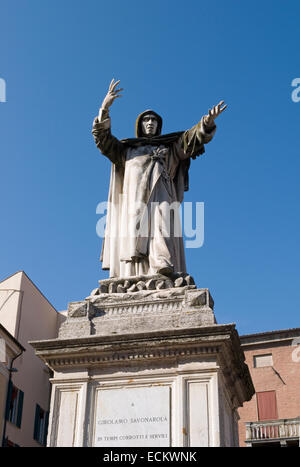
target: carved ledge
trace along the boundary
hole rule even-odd
[[[198,326],[206,326],[215,324],[216,322],[213,310],[213,302],[208,289],[196,289],[194,285],[187,285],[182,287],[150,290],[142,288],[136,292],[116,293],[104,293],[87,297],[84,301],[70,303],[68,307],[68,313],[66,321],[62,324],[59,330],[59,338],[67,338],[94,335],[105,335],[133,333],[166,329],[188,328]]]

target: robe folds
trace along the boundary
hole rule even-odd
[[[119,140],[112,135],[110,118],[107,111],[102,113],[101,122],[97,116],[94,120],[92,132],[97,146],[103,154],[112,161],[105,234],[100,260],[104,269],[110,271],[110,277],[127,277],[139,275],[151,275],[159,273],[186,272],[184,248],[178,209],[175,208],[183,202],[184,192],[188,190],[188,174],[190,159],[204,153],[204,145],[211,140],[216,130],[216,126],[208,128],[203,119],[190,130],[164,135],[157,134],[151,137],[143,136],[141,128],[142,117],[147,113],[153,113],[158,119],[158,134],[163,123],[161,117],[153,111],[148,110],[139,115],[136,124],[136,138]]]

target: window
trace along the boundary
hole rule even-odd
[[[262,355],[257,355],[253,357],[253,360],[254,368],[257,368],[269,366],[273,366],[273,361],[272,354],[266,354]]]
[[[258,418],[260,420],[271,420],[276,419],[278,418],[277,409],[276,396],[276,392],[274,391],[266,391],[264,392],[260,392],[256,393],[257,398]]]
[[[34,433],[34,439],[41,444],[45,446],[46,446],[48,424],[49,412],[44,411],[37,403],[36,406],[35,416]]]
[[[7,400],[6,413],[6,420],[14,424],[19,428],[21,427],[22,414],[23,406],[24,393],[22,391],[12,384],[11,380],[9,383]]]

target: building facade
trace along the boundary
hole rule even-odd
[[[24,272],[20,271],[0,282],[0,323],[3,334],[7,333],[6,340],[6,347],[9,351],[6,361],[2,363],[0,397],[0,404],[2,408],[0,412],[2,432],[2,445],[12,447],[17,446],[24,447],[45,446],[46,440],[50,394],[49,371],[45,365],[35,354],[33,349],[27,342],[36,339],[50,339],[56,337],[58,327],[63,318],[49,302],[46,298]],[[13,369],[9,371],[11,358],[20,354],[13,362]]]
[[[239,432],[240,446],[263,447],[261,446],[288,447],[299,446],[300,426],[300,327],[295,329],[281,330],[241,336],[240,338],[256,392],[250,401],[246,402],[239,410],[240,419],[239,424]]]
[[[7,425],[6,416],[6,404],[8,392],[8,388],[10,387],[11,376],[14,370],[13,366],[14,362],[25,350],[23,346],[0,324],[0,438],[1,442],[5,437],[6,425]]]

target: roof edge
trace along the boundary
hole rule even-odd
[[[240,335],[241,344],[258,343],[263,339],[271,342],[280,339],[292,339],[295,337],[300,336],[300,327],[296,328],[282,329],[279,330],[267,331],[259,333],[248,334],[244,335]]]
[[[1,331],[17,346],[20,350],[25,351],[27,351],[26,350],[14,336],[1,324],[0,325],[0,331]]]

